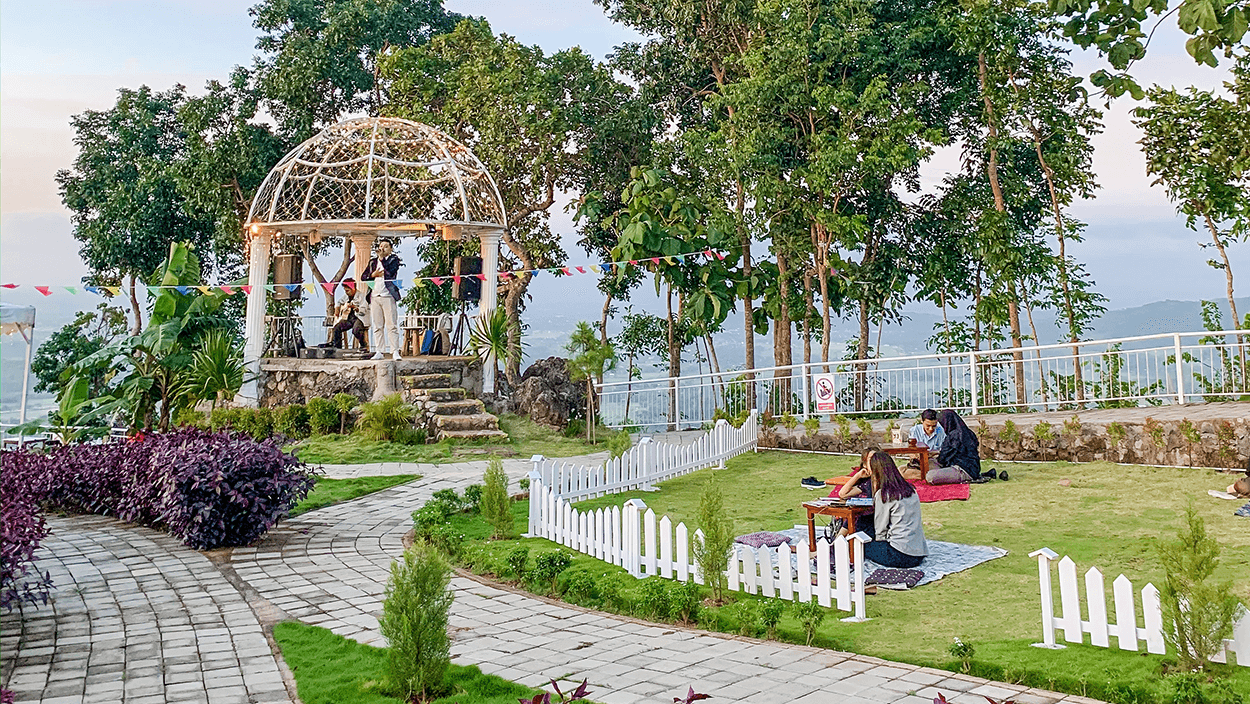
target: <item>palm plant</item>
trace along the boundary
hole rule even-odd
[[[496,308],[490,313],[477,316],[470,331],[469,345],[470,351],[482,361],[483,365],[490,364],[495,374],[495,378],[499,378],[499,359],[509,360],[509,354],[519,360],[526,345],[522,340],[510,354],[509,349],[509,337],[515,331],[520,341],[520,325],[514,321],[510,323],[505,308]]]
[[[210,399],[214,408],[238,391],[244,381],[246,367],[243,360],[243,356],[234,336],[228,331],[218,329],[209,331],[203,338],[200,346],[192,353],[191,372],[191,383],[194,395],[200,399]]]

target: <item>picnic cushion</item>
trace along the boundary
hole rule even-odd
[[[865,579],[865,585],[877,585],[884,588],[897,589],[909,589],[916,586],[924,576],[924,572],[920,570],[888,568],[880,568],[875,570]]]
[[[774,532],[762,531],[736,537],[734,542],[755,548],[766,547],[775,547],[790,541],[789,536]]]

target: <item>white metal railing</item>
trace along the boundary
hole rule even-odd
[[[1149,583],[1140,591],[1140,612],[1134,589],[1129,579],[1121,573],[1112,584],[1114,623],[1108,620],[1104,575],[1095,566],[1084,574],[1087,619],[1082,618],[1081,597],[1075,563],[1067,556],[1058,561],[1060,614],[1056,616],[1050,564],[1058,555],[1046,547],[1029,554],[1038,559],[1042,619],[1043,641],[1038,647],[1063,648],[1056,640],[1056,631],[1062,631],[1066,642],[1083,644],[1087,633],[1093,646],[1110,648],[1110,638],[1115,637],[1120,650],[1138,651],[1143,642],[1148,653],[1165,654],[1164,628],[1159,590]],[[1243,613],[1235,627],[1233,637],[1225,640],[1218,652],[1211,655],[1211,660],[1223,663],[1231,653],[1239,666],[1250,667],[1250,614]]]
[[[581,512],[543,483],[537,472],[531,474],[529,537],[542,537],[622,568],[636,578],[652,577],[706,583],[698,564],[692,561],[695,546],[703,539],[701,530],[691,536],[684,522],[674,526],[667,516],[660,518],[639,499],[631,499],[622,505]],[[863,545],[872,539],[860,532],[849,537],[839,536],[831,543],[823,537],[816,542],[814,561],[804,538],[794,547],[784,544],[774,548],[753,548],[735,543],[725,574],[729,590],[792,601],[809,602],[814,599],[822,606],[856,613],[843,621],[865,622]]]
[[[801,418],[829,415],[895,415],[930,408],[951,408],[966,414],[1035,410],[1081,410],[1091,408],[1155,405],[1250,398],[1250,331],[1220,331],[1164,334],[1013,348],[882,358],[860,361],[831,361],[715,373],[610,382],[597,385],[602,422],[611,427],[700,427],[720,417],[733,417],[751,407]]]

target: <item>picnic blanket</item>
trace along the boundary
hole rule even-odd
[[[927,539],[929,554],[916,569],[924,572],[924,576],[915,586],[920,586],[937,581],[948,575],[963,571],[1007,554],[1006,550],[998,547],[961,544]],[[779,532],[790,537],[792,545],[807,539],[807,525],[802,525]],[[864,574],[868,575],[883,567],[869,560],[865,560]],[[796,562],[791,565],[797,569],[797,558],[792,556]]]
[[[950,500],[966,500],[970,498],[970,484],[957,484],[935,485],[930,484],[926,481],[911,481],[921,502],[928,503]],[[841,485],[851,478],[847,476],[827,480],[826,484]],[[832,497],[837,495],[837,487],[828,495]]]

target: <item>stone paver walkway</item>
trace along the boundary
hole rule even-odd
[[[41,549],[38,569],[51,572],[54,588],[49,605],[27,606],[1,615],[4,686],[15,693],[16,702],[67,704],[82,702],[257,704],[290,702],[277,661],[250,605],[205,556],[163,533],[101,517],[48,518],[52,531]]]
[[[125,653],[126,685],[116,684],[101,700],[206,702],[233,701],[217,695],[219,680],[244,689],[257,702],[288,701],[275,660],[263,643],[262,628],[239,594],[204,557],[161,535],[101,518],[57,520],[41,566],[60,563],[56,605],[4,618],[5,683],[19,692],[19,701],[77,701],[106,675],[92,669],[94,653]],[[542,686],[551,678],[590,679],[593,699],[608,704],[669,701],[690,686],[713,695],[718,703],[845,702],[852,704],[928,704],[938,691],[957,704],[985,704],[981,695],[1014,698],[1022,704],[1080,704],[1093,701],[851,654],[710,633],[601,614],[457,577],[452,611],[453,655],[458,663],[479,665],[483,670],[527,685]],[[264,613],[267,622],[293,617],[365,643],[381,644],[377,621],[391,561],[401,553],[401,537],[411,526],[410,514],[436,491],[481,482],[478,462],[454,465],[404,466],[403,472],[364,468],[344,471],[424,474],[419,480],[285,521],[255,546],[231,551],[228,568],[250,593],[253,610]],[[96,647],[94,630],[82,633],[81,622],[95,623],[98,612],[102,623],[114,624]],[[144,685],[130,685],[131,644],[136,644],[133,666],[146,668]],[[514,480],[528,472],[529,463],[517,460],[504,465]],[[76,602],[71,582],[92,585]],[[109,605],[116,603],[124,618],[108,621]],[[139,623],[134,631],[118,629],[117,624]],[[120,679],[116,664],[106,677]],[[11,667],[9,654],[19,649]]]

